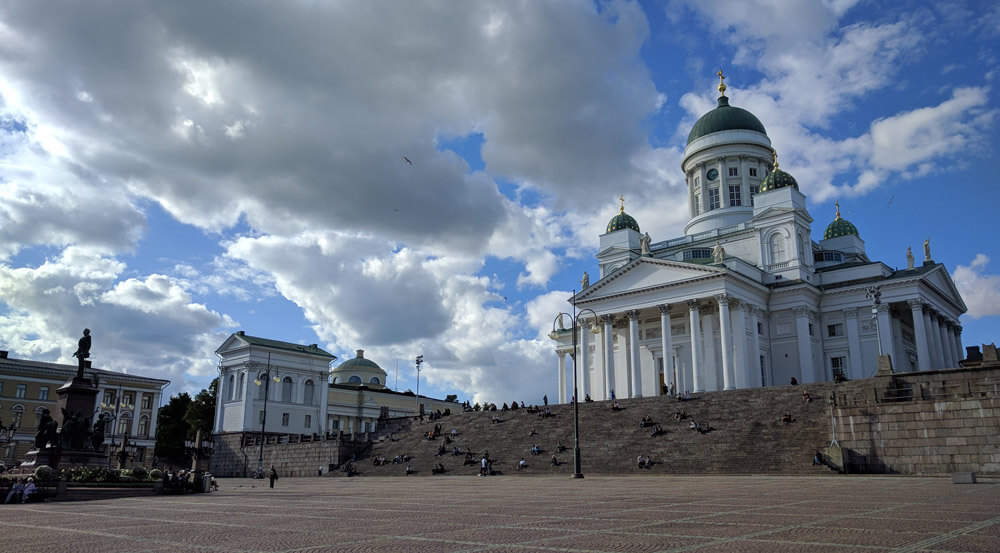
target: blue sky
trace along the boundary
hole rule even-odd
[[[14,357],[69,362],[82,328],[93,329],[95,365],[172,380],[170,393],[199,390],[216,374],[214,350],[231,331],[321,346],[346,360],[358,348],[382,366],[399,389],[416,388],[413,358],[424,354],[420,392],[472,399],[537,401],[556,394],[556,360],[546,333],[584,271],[596,274],[596,241],[624,195],[626,209],[656,241],[681,235],[688,208],[680,163],[690,125],[715,104],[718,69],[726,74],[730,102],[755,113],[808,200],[817,240],[840,202],[843,216],[859,228],[870,258],[897,267],[929,237],[934,259],[949,268],[970,309],[962,319],[965,346],[993,342],[1000,334],[1000,255],[992,229],[1000,189],[996,178],[1000,9],[993,2],[703,1],[600,2],[556,0],[544,2],[286,2],[279,5],[232,2],[0,2],[0,346]]]

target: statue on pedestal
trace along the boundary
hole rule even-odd
[[[104,414],[102,414],[94,421],[91,438],[91,444],[95,452],[99,452],[105,437],[104,432],[106,421]]]
[[[581,281],[581,290],[587,289],[590,285],[589,280],[589,274],[585,271],[584,271],[580,283]]]
[[[924,253],[925,257],[924,262],[931,262],[932,260],[930,250],[929,238],[923,242]]]
[[[650,249],[651,239],[647,231],[640,239],[641,254],[646,255],[650,254]]]
[[[908,246],[906,254],[907,264],[907,269],[911,270],[915,268],[914,267],[915,259],[911,247]]]
[[[717,241],[715,246],[712,251],[713,259],[713,263],[722,263],[724,259],[725,251],[721,244]]]
[[[57,436],[58,424],[51,416],[50,411],[44,407],[40,416],[37,431],[35,437],[35,445],[36,449],[42,449],[46,447],[50,444],[55,445],[57,442]]]
[[[83,331],[83,335],[78,342],[78,350],[72,355],[78,358],[78,369],[77,378],[84,378],[85,359],[89,357],[90,353],[91,343],[90,330],[85,328]]]

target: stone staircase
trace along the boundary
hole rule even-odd
[[[826,398],[855,384],[818,383],[804,385],[702,393],[683,403],[666,396],[619,400],[620,410],[612,411],[610,401],[579,404],[582,473],[587,474],[829,474],[829,469],[811,465],[815,451],[828,445],[831,439],[830,404]],[[542,418],[523,409],[509,411],[457,413],[432,421],[393,424],[396,442],[383,435],[355,465],[363,476],[404,475],[406,464],[391,464],[394,456],[408,453],[415,475],[429,476],[435,463],[443,464],[448,475],[474,475],[479,466],[463,466],[464,457],[450,454],[454,446],[475,452],[477,461],[488,450],[494,469],[506,474],[546,475],[573,474],[573,405],[551,405],[552,417]],[[666,433],[652,438],[652,427],[639,428],[643,416],[651,417]],[[437,457],[436,453],[454,427],[458,438],[445,446],[448,453]],[[703,434],[688,428],[690,419],[709,426],[712,430]],[[424,437],[436,423],[441,425],[441,437],[430,441]],[[636,459],[640,454],[652,458],[652,468],[638,468]],[[677,422],[673,417],[676,409],[686,409],[687,419]],[[381,454],[390,463],[374,467],[372,460]],[[514,470],[522,456],[529,465],[525,471]],[[796,420],[784,424],[780,419],[787,411]],[[537,443],[543,454],[531,456],[530,448]],[[809,391],[813,401],[803,402],[802,391]],[[550,466],[551,455],[556,454],[559,466]],[[562,443],[566,450],[556,453],[556,445]],[[502,422],[490,423],[495,414]],[[334,477],[344,476],[344,472],[333,472]]]

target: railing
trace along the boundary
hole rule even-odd
[[[792,264],[789,260],[784,262],[775,263],[767,265],[767,270],[772,271],[789,267]]]

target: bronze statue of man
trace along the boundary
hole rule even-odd
[[[81,337],[78,343],[78,350],[72,355],[78,358],[78,378],[83,378],[84,376],[85,359],[89,357],[90,354],[91,342],[90,330],[86,328],[83,331],[83,337]]]

